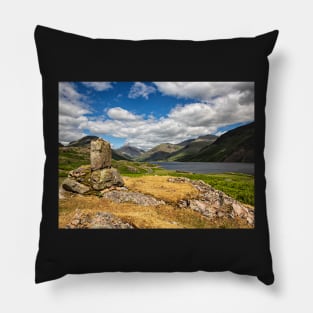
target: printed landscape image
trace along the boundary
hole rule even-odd
[[[144,82],[59,82],[59,228],[64,229],[221,229],[254,228],[255,223],[254,192],[254,82]]]

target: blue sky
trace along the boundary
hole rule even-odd
[[[231,129],[250,122],[254,120],[254,84],[250,82],[59,82],[59,141],[66,144],[71,141],[76,140],[86,135],[95,135],[110,141],[114,149],[127,144],[147,150],[160,143],[167,142],[176,143],[210,133],[219,135]]]

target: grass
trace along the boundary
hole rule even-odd
[[[235,173],[211,174],[204,174],[184,173],[162,169],[156,165],[151,164],[144,162],[134,162],[122,160],[117,161],[112,159],[112,166],[118,169],[121,174],[125,177],[139,177],[155,175],[162,176],[166,176],[187,177],[195,180],[199,179],[209,184],[213,187],[224,192],[235,199],[244,203],[254,206],[254,176],[245,174]],[[59,174],[60,180],[68,175],[68,172],[82,165],[89,164],[89,149],[82,147],[75,147],[69,148],[63,147],[59,149]],[[155,185],[152,189],[156,187]]]
[[[76,209],[78,209],[83,213],[92,216],[98,212],[109,212],[119,217],[125,222],[129,223],[136,228],[143,228],[147,229],[164,228],[172,229],[179,228],[186,228],[190,229],[197,228],[252,228],[240,219],[228,219],[224,218],[218,219],[209,219],[190,209],[178,209],[171,205],[149,206],[142,206],[130,203],[115,203],[106,199],[93,196],[83,196],[75,195],[70,198],[59,200],[59,228],[65,228],[67,224],[71,221],[75,213]]]
[[[59,172],[59,177],[67,177],[69,171],[70,171],[82,165],[86,165],[90,163],[89,150],[88,148],[80,147],[72,147],[70,148],[62,147],[60,148],[59,149],[59,166],[58,164]]]
[[[167,202],[175,203],[183,199],[190,199],[194,198],[198,195],[198,191],[189,183],[178,183],[168,182],[169,176],[144,176],[142,177],[124,177],[125,185],[131,190],[139,192],[150,195],[156,198],[161,199]]]
[[[155,171],[155,174],[160,175],[168,175],[178,177],[186,177],[195,180],[202,180],[216,189],[223,191],[224,193],[241,202],[254,206],[254,176],[245,174],[237,173],[210,174],[182,173],[160,169],[159,169]]]

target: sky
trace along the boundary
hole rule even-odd
[[[185,140],[208,134],[220,135],[236,127],[252,122],[254,118],[254,82],[249,82],[59,82],[59,142],[65,144],[88,135],[98,136],[110,142],[113,148],[118,148],[124,145],[128,145],[147,150],[161,143],[178,143]]]

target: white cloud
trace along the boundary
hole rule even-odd
[[[140,117],[122,108],[118,107],[113,107],[115,108],[111,108],[107,111],[107,115],[112,119],[123,121],[131,121],[138,120]]]
[[[231,94],[237,94],[240,99],[240,104],[248,104],[254,101],[254,82],[154,82],[159,91],[164,95],[173,96],[180,98],[195,99],[203,101],[211,101],[218,97],[222,97]]]
[[[63,143],[67,143],[71,141],[76,140],[86,135],[82,130],[81,124],[89,120],[84,115],[92,112],[86,103],[86,97],[78,92],[75,88],[73,84],[69,82],[60,82],[59,85],[59,141]]]
[[[108,135],[126,139],[126,143],[133,146],[144,149],[148,149],[160,143],[178,143],[184,140],[207,134],[217,133],[219,127],[241,122],[246,122],[254,120],[254,113],[253,106],[244,106],[237,103],[237,98],[233,96],[217,98],[214,104],[202,103],[192,103],[184,105],[179,105],[172,109],[167,116],[156,119],[151,115],[145,119],[126,110],[119,107],[111,108],[107,113],[110,119],[99,119],[95,121],[88,121],[85,126],[91,133],[101,135]]]
[[[110,82],[81,82],[86,86],[92,88],[97,91],[102,91],[113,88],[112,83]]]
[[[125,139],[128,144],[144,149],[148,149],[158,144],[166,142],[175,143],[202,135],[217,133],[220,127],[241,122],[246,122],[254,120],[254,83],[225,83],[189,82],[176,83],[168,82],[156,82],[155,85],[161,93],[182,98],[191,99],[190,103],[176,106],[165,116],[158,119],[152,115],[145,116],[135,114],[121,107],[113,107],[106,111],[107,118],[103,116],[88,116],[91,112],[87,97],[81,94],[75,89],[75,84],[64,82],[59,84],[59,142],[69,142],[85,136],[84,129],[88,129],[92,135],[107,135]],[[137,88],[137,92],[133,91],[132,98],[141,96],[147,99],[150,93],[145,91],[145,87],[152,87],[138,82],[132,86],[145,86]]]
[[[193,103],[186,105],[182,106],[178,106],[171,110],[169,114],[170,118],[177,121],[189,126],[206,126],[211,121],[212,121],[216,114],[216,112],[211,106],[204,103]]]
[[[135,82],[132,86],[129,93],[128,97],[131,98],[135,98],[142,97],[146,99],[148,99],[150,94],[155,93],[156,91],[156,89],[152,86],[147,85],[141,82]]]
[[[75,117],[80,117],[80,116],[85,114],[90,113],[90,110],[82,103],[78,101],[69,101],[64,99],[60,99],[59,102],[59,115],[63,115]]]

